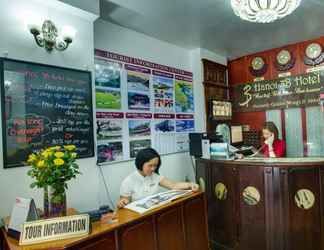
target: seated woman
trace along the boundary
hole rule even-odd
[[[154,149],[150,148],[146,148],[138,152],[137,157],[136,155],[135,163],[137,170],[124,179],[121,185],[120,192],[120,198],[117,205],[119,209],[125,206],[129,203],[133,201],[141,199],[159,192],[159,188],[160,186],[165,188],[179,190],[183,190],[190,189],[196,192],[199,188],[198,184],[187,182],[175,182],[168,179],[164,177],[159,175],[159,169],[161,164],[161,160],[160,156]]]
[[[264,156],[265,157],[269,157],[273,158],[278,157],[284,157],[286,153],[286,146],[285,141],[278,139],[278,130],[276,126],[273,122],[266,122],[263,127],[262,132],[264,140],[265,138],[264,145],[261,151]]]

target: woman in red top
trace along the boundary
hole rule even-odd
[[[286,146],[285,141],[278,139],[278,130],[276,126],[273,122],[266,122],[263,127],[262,132],[264,140],[265,138],[264,144],[262,148],[262,152],[265,157],[269,157],[273,158],[278,157],[285,157],[286,151]]]

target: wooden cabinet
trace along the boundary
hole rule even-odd
[[[203,66],[204,72],[203,80],[204,88],[205,102],[205,106],[207,122],[206,121],[207,127],[207,132],[214,131],[216,126],[216,122],[209,118],[210,112],[210,100],[218,100],[229,101],[229,88],[227,82],[227,66],[223,65],[210,61],[206,59],[202,59]]]
[[[324,250],[323,234],[324,230],[324,213],[323,209],[324,195],[324,161],[303,163],[297,161],[293,163],[233,161],[217,161],[198,159],[196,166],[197,181],[204,173],[204,178],[209,180],[211,188],[206,189],[208,213],[209,234],[211,243],[214,249],[251,250]]]

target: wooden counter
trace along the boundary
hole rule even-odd
[[[93,223],[91,234],[85,237],[64,240],[26,246],[19,246],[17,241],[7,236],[3,228],[1,231],[4,250],[12,250],[53,249],[57,250],[61,249],[82,250],[160,250],[208,250],[208,239],[206,209],[206,202],[204,193],[198,192],[172,202],[153,210],[148,213],[141,215],[126,209],[122,209],[118,211],[118,222],[111,224],[97,222]]]
[[[196,171],[197,181],[205,184],[207,200],[210,242],[213,249],[254,250],[324,250],[324,158],[283,158],[281,159],[248,159],[236,161],[222,161],[198,159],[196,163]]]

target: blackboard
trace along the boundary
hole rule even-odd
[[[91,76],[91,72],[20,61],[8,59],[0,59],[2,123],[4,163],[5,168],[24,166],[28,156],[32,152],[42,149],[47,146],[75,144],[76,145],[79,158],[94,157],[93,120]]]

